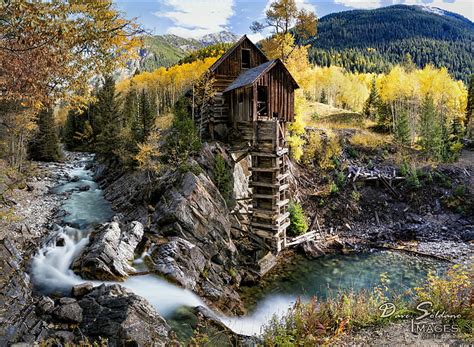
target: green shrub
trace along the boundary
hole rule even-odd
[[[321,118],[319,114],[316,112],[314,112],[311,116],[311,120],[316,121],[320,119]]]
[[[198,131],[194,122],[189,115],[184,101],[179,101],[175,108],[175,114],[171,128],[170,128],[165,140],[164,151],[165,154],[163,158],[164,162],[172,165],[176,167],[179,167],[191,157],[199,152],[202,146]]]
[[[346,176],[343,171],[338,171],[336,175],[336,186],[337,184],[338,188],[342,188],[344,185],[346,181]]]
[[[462,184],[457,186],[456,186],[453,191],[453,195],[457,197],[464,197],[467,193],[468,190],[466,186]]]
[[[222,155],[218,154],[215,158],[214,169],[214,180],[217,187],[228,205],[232,205],[233,182],[231,170],[227,166],[225,161]]]
[[[360,200],[361,194],[357,191],[353,190],[355,191],[352,191],[351,196],[352,200],[356,202],[359,202]]]
[[[420,173],[416,167],[412,164],[410,165],[405,160],[400,168],[400,172],[402,176],[404,176],[409,187],[417,189],[422,187],[419,177]]]
[[[299,203],[291,201],[289,205],[290,221],[290,225],[287,231],[290,236],[296,236],[304,234],[308,230],[308,226],[304,212],[302,207]]]
[[[329,188],[330,194],[335,195],[339,193],[339,189],[338,185],[334,182],[331,182],[329,186]]]

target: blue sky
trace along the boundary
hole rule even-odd
[[[228,30],[237,34],[250,34],[249,25],[254,21],[262,18],[267,7],[272,0],[140,0],[136,1],[130,0],[114,0],[118,8],[126,13],[127,18],[136,17],[138,22],[150,31],[156,34],[174,34],[184,37],[198,37],[206,34],[213,33],[223,30]],[[313,10],[319,18],[330,13],[356,9],[371,9],[389,5],[402,3],[409,4],[422,4],[443,9],[460,14],[474,21],[474,0],[296,0],[298,7]],[[251,39],[258,40],[260,35],[251,35]]]

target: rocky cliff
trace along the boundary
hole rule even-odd
[[[145,233],[140,248],[148,254],[145,260],[150,270],[166,277],[170,280],[197,293],[212,307],[227,313],[243,313],[243,307],[237,292],[242,276],[246,279],[256,276],[252,271],[256,252],[245,231],[245,217],[238,217],[242,206],[235,204],[236,199],[248,196],[248,164],[245,160],[237,163],[220,143],[209,143],[204,145],[199,157],[187,163],[190,170],[168,169],[150,182],[144,174],[139,172],[117,173],[105,172],[99,166],[97,176],[104,188],[106,198],[111,201],[115,210],[121,212],[127,220],[137,220],[145,225]],[[231,175],[233,190],[232,197],[226,199],[215,184],[215,159],[218,154],[222,156]]]

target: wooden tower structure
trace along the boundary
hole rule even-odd
[[[232,142],[243,154],[239,158],[250,156],[250,180],[251,192],[249,209],[250,213],[250,223],[249,228],[250,236],[263,247],[277,253],[286,246],[286,229],[290,225],[288,207],[290,197],[289,186],[288,147],[285,139],[287,123],[294,121],[294,90],[299,87],[280,59],[270,60],[244,35],[218,60],[210,67],[214,80],[214,88],[216,92],[213,116],[206,120],[211,135]]]

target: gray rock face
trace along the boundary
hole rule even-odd
[[[156,263],[152,264],[152,268],[157,272],[178,283],[184,287],[195,291],[197,283],[206,265],[206,260],[199,248],[184,239],[176,237],[166,244],[154,247],[151,252],[151,257]]]
[[[81,307],[75,299],[67,298],[61,298],[59,307],[55,308],[53,312],[53,316],[58,320],[63,322],[74,323],[80,323],[83,318],[83,311]],[[67,299],[69,300],[62,300]]]
[[[22,265],[23,259],[21,253],[10,240],[7,238],[0,241],[0,267],[2,270],[0,276],[0,286],[2,289],[0,293],[0,346],[7,346],[14,342],[21,341],[33,341],[36,337],[41,335],[44,330],[43,324],[36,314],[36,310],[30,288],[29,278],[23,270]],[[51,302],[45,303],[45,309],[52,309]]]
[[[73,286],[73,287],[71,291],[72,295],[76,297],[79,297],[84,295],[91,291],[93,287],[93,284],[89,282],[87,282],[85,283],[80,284]]]
[[[128,264],[134,259],[134,252],[136,247],[141,240],[143,235],[143,225],[138,222],[133,222],[121,228],[119,221],[115,221],[98,226],[90,235],[89,240],[89,244],[74,261],[71,267],[76,272],[88,279],[113,280],[123,281],[134,269]]]
[[[121,346],[125,345],[138,346],[164,346],[168,339],[168,335],[170,328],[165,321],[146,300],[132,293],[119,285],[112,285],[108,286],[102,285],[95,288],[77,302],[83,310],[83,318],[80,327],[83,334],[93,339],[101,337],[108,339],[109,346]]]

